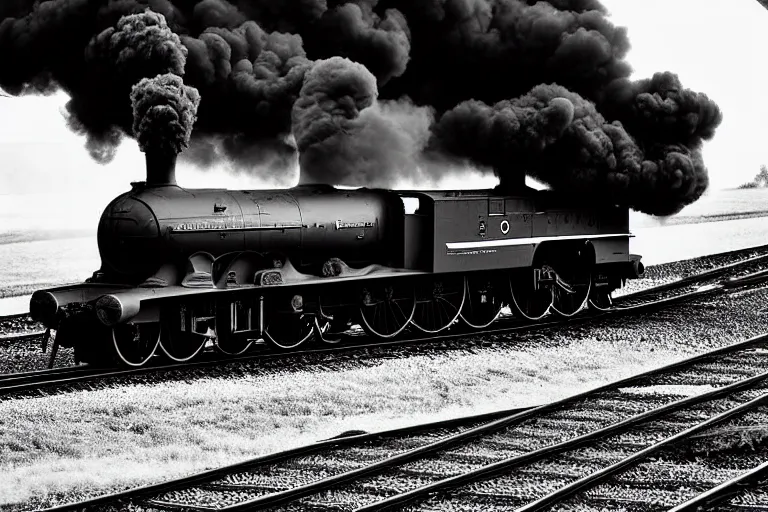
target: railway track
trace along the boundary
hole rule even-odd
[[[700,494],[677,506],[671,508],[669,512],[693,512],[711,510],[718,510],[724,512],[763,512],[768,511],[768,494],[765,490],[768,486],[768,461],[756,464],[752,469],[741,472],[732,478]]]
[[[592,512],[609,509],[617,509],[650,512],[690,512],[742,510],[760,511],[768,509],[768,496],[763,487],[767,480],[766,461],[767,450],[756,450],[744,449],[739,453],[721,453],[713,446],[714,453],[693,457],[687,456],[682,448],[663,450],[656,454],[651,461],[641,462],[623,473],[609,477],[603,482],[563,503],[563,507]],[[768,414],[763,406],[760,411],[729,420],[734,433],[744,428],[754,427],[761,421],[760,428],[764,429]]]
[[[8,315],[0,316],[0,322],[25,318],[30,314],[27,312],[23,313],[21,313]]]
[[[711,431],[736,422],[740,425],[765,425],[768,414],[768,333],[552,403],[450,428],[415,427],[385,433],[352,435],[180,479],[54,509],[65,510],[109,508],[151,510],[347,510],[372,511],[396,509],[417,510],[510,510],[527,511],[551,509],[595,510],[620,504],[627,510],[667,510],[673,506],[684,507],[699,495],[703,503],[715,503],[718,486],[736,486],[744,492],[743,482],[758,481],[767,477],[765,466],[746,471],[714,472],[708,476],[691,470],[688,481],[678,473],[669,477],[671,465],[660,466],[652,462]],[[674,505],[657,500],[654,509],[631,493],[632,484],[646,493],[656,482],[664,490],[676,483],[685,491]],[[656,472],[654,478],[643,478],[650,469],[638,470],[645,464]],[[764,493],[762,502],[752,502],[768,507]]]
[[[39,339],[46,334],[46,329],[35,328],[35,330],[23,330],[19,332],[11,332],[0,335],[0,343],[8,343],[28,341]],[[7,330],[7,324],[22,321],[26,323],[32,321],[28,318],[30,313],[21,313],[12,315],[0,316],[0,328]],[[30,327],[39,327],[39,324],[33,323]]]
[[[501,319],[486,329],[474,331],[459,330],[427,337],[405,337],[393,340],[371,340],[362,333],[347,335],[340,344],[284,353],[268,352],[256,352],[234,357],[206,353],[202,359],[185,363],[168,363],[159,358],[156,363],[136,368],[94,368],[82,366],[49,369],[23,373],[0,375],[0,397],[31,393],[49,388],[80,385],[99,379],[126,377],[156,372],[204,369],[218,365],[259,360],[277,359],[292,356],[338,353],[356,350],[421,343],[435,343],[469,336],[499,334],[551,327],[568,322],[584,322],[616,314],[631,314],[705,297],[713,296],[768,281],[768,270],[759,271],[726,280],[716,284],[710,283],[697,287],[694,280],[685,280],[682,286],[688,288],[681,293],[669,295],[671,289],[665,285],[658,293],[647,290],[641,292],[643,299],[638,301],[635,295],[624,297],[609,309],[597,309],[574,318],[549,320],[536,323],[525,323],[513,318]],[[768,262],[768,254],[748,263],[752,265]],[[718,274],[708,273],[703,279],[710,280],[724,273],[718,268]],[[743,269],[742,265],[733,268]]]

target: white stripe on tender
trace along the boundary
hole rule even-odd
[[[562,240],[596,239],[601,238],[608,238],[631,237],[632,235],[628,233],[621,233],[619,234],[603,234],[581,235],[551,236],[524,238],[505,239],[464,242],[452,242],[446,243],[447,250],[475,249],[482,248],[511,246],[528,245],[535,244],[547,241]]]

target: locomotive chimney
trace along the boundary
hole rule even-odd
[[[147,150],[145,154],[146,158],[146,169],[147,173],[146,186],[149,187],[176,185],[175,170],[177,155],[171,152],[163,152]]]

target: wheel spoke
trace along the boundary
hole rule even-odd
[[[315,337],[318,342],[333,345],[337,345],[343,341],[343,331],[333,331],[334,326],[333,322],[326,319],[322,319],[315,317]]]
[[[589,297],[589,307],[601,311],[607,311],[614,305],[610,291],[603,291],[601,288],[593,287]]]
[[[314,320],[314,336],[316,341],[320,343],[334,345],[341,343],[344,339],[344,333],[349,330],[352,316],[346,306],[327,307],[323,307],[323,296],[318,297],[319,311]]]
[[[441,276],[424,284],[423,295],[416,305],[416,312],[412,322],[418,329],[431,334],[440,332],[450,327],[459,316],[464,306],[466,295],[466,285],[464,277],[448,276]]]
[[[215,343],[217,350],[226,355],[233,356],[237,356],[244,353],[258,340],[255,338],[244,336],[233,336],[224,340],[218,337],[216,338]]]
[[[582,310],[587,305],[592,287],[592,280],[589,271],[581,273],[584,275],[572,275],[562,278],[576,293],[570,293],[555,284],[553,290],[553,297],[552,310],[557,314],[566,318],[572,317]]]
[[[160,344],[160,348],[165,355],[176,362],[185,362],[190,360],[196,356],[203,349],[210,338],[204,335],[193,333],[182,335],[180,334],[172,340],[167,339],[165,340],[161,339]]]
[[[124,324],[116,326],[111,329],[112,339],[116,353],[120,362],[129,366],[136,367],[144,366],[154,355],[160,343],[160,325],[156,322],[151,323],[135,324]]]
[[[496,320],[503,306],[503,293],[499,288],[492,285],[493,281],[498,281],[498,277],[488,276],[467,277],[467,295],[465,304],[461,312],[461,317],[464,323],[469,327],[475,329],[482,329],[487,327]]]
[[[364,300],[360,307],[361,327],[371,335],[381,338],[391,338],[401,333],[411,321],[416,310],[416,299],[414,291],[408,287],[400,287],[393,285],[378,285],[364,291]],[[380,302],[381,308],[377,307]]]
[[[161,313],[161,336],[159,346],[162,353],[175,362],[185,362],[191,360],[203,350],[207,342],[213,339],[215,333],[212,328],[214,320],[212,305],[202,305],[192,306],[184,304],[179,304],[173,308]],[[194,330],[199,328],[199,332]],[[203,328],[207,332],[202,332]]]
[[[554,296],[551,288],[545,288],[535,289],[533,283],[533,273],[529,274],[528,271],[524,271],[521,276],[511,276],[509,281],[510,285],[511,298],[510,305],[519,316],[527,320],[536,321],[541,319],[549,313],[554,300]]]
[[[264,333],[266,339],[280,350],[290,350],[298,348],[312,336],[314,329],[315,316],[311,315],[288,313],[277,313],[270,316],[269,321]]]

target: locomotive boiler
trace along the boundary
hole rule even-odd
[[[174,160],[163,161],[147,156],[148,178],[109,203],[100,220],[97,236],[102,265],[86,283],[34,292],[29,313],[55,332],[57,344],[74,347],[77,360],[96,364],[117,362],[138,367],[158,354],[180,362],[192,359],[209,343],[225,354],[240,354],[254,344],[268,344],[279,350],[295,349],[310,340],[335,344],[353,323],[377,338],[393,338],[409,328],[433,334],[460,324],[469,329],[483,329],[496,320],[505,304],[520,318],[535,322],[550,314],[572,317],[591,302],[605,306],[612,291],[643,272],[639,256],[629,254],[628,209],[614,206],[586,207],[551,191],[538,191],[522,186],[514,190],[439,191],[341,190],[325,185],[304,185],[285,190],[184,189],[174,182]]]
[[[337,257],[352,265],[365,266],[376,262],[391,266],[402,266],[402,238],[398,235],[398,225],[403,223],[403,205],[397,194],[384,191],[342,191],[329,186],[301,186],[290,190],[246,191],[206,189],[190,190],[175,186],[147,187],[138,183],[132,191],[118,197],[107,206],[99,224],[97,237],[104,276],[111,282],[140,283],[152,275],[159,267],[168,262],[180,263],[194,252],[204,251],[216,256],[230,252],[247,251],[282,254],[298,269],[315,274],[326,260]]]

